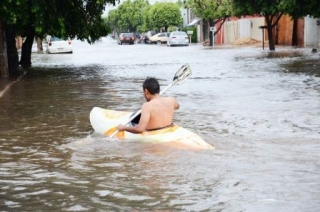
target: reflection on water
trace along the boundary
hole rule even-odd
[[[0,211],[149,211],[305,211],[318,211],[320,207],[319,194],[320,165],[319,158],[320,116],[319,79],[313,75],[295,74],[312,66],[319,55],[310,55],[302,50],[284,49],[273,55],[255,48],[202,50],[202,46],[192,45],[187,48],[169,48],[151,45],[116,45],[113,41],[105,40],[93,46],[73,42],[75,50],[73,55],[34,55],[34,68],[23,78],[11,87],[0,100],[0,164]],[[121,142],[94,133],[89,123],[89,112],[95,106],[119,110],[136,110],[144,101],[141,91],[141,84],[147,75],[159,78],[162,88],[170,83],[176,70],[187,61],[190,65],[194,75],[183,84],[172,87],[166,94],[176,96],[181,106],[175,117],[175,122],[199,134],[209,143],[215,145],[215,150],[195,151],[180,149],[169,145],[135,142]]]

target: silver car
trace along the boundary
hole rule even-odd
[[[186,32],[182,31],[174,31],[172,32],[171,32],[167,40],[167,46],[188,46],[189,44],[189,38]]]

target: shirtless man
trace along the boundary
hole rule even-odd
[[[119,125],[117,128],[118,131],[127,131],[133,133],[142,133],[142,132],[171,126],[174,112],[174,110],[179,108],[179,105],[176,100],[172,97],[163,97],[159,95],[160,90],[160,86],[156,78],[148,77],[143,84],[143,92],[145,99],[148,101],[142,105],[141,112],[141,116],[140,120],[138,124],[134,126],[127,126]]]

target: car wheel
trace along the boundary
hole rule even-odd
[[[157,45],[160,45],[161,43],[161,41],[157,41]]]

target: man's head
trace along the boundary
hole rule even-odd
[[[149,77],[144,81],[143,86],[143,92],[145,97],[148,102],[150,99],[149,95],[152,95],[159,94],[160,90],[160,86],[158,81],[157,79],[152,77]]]

